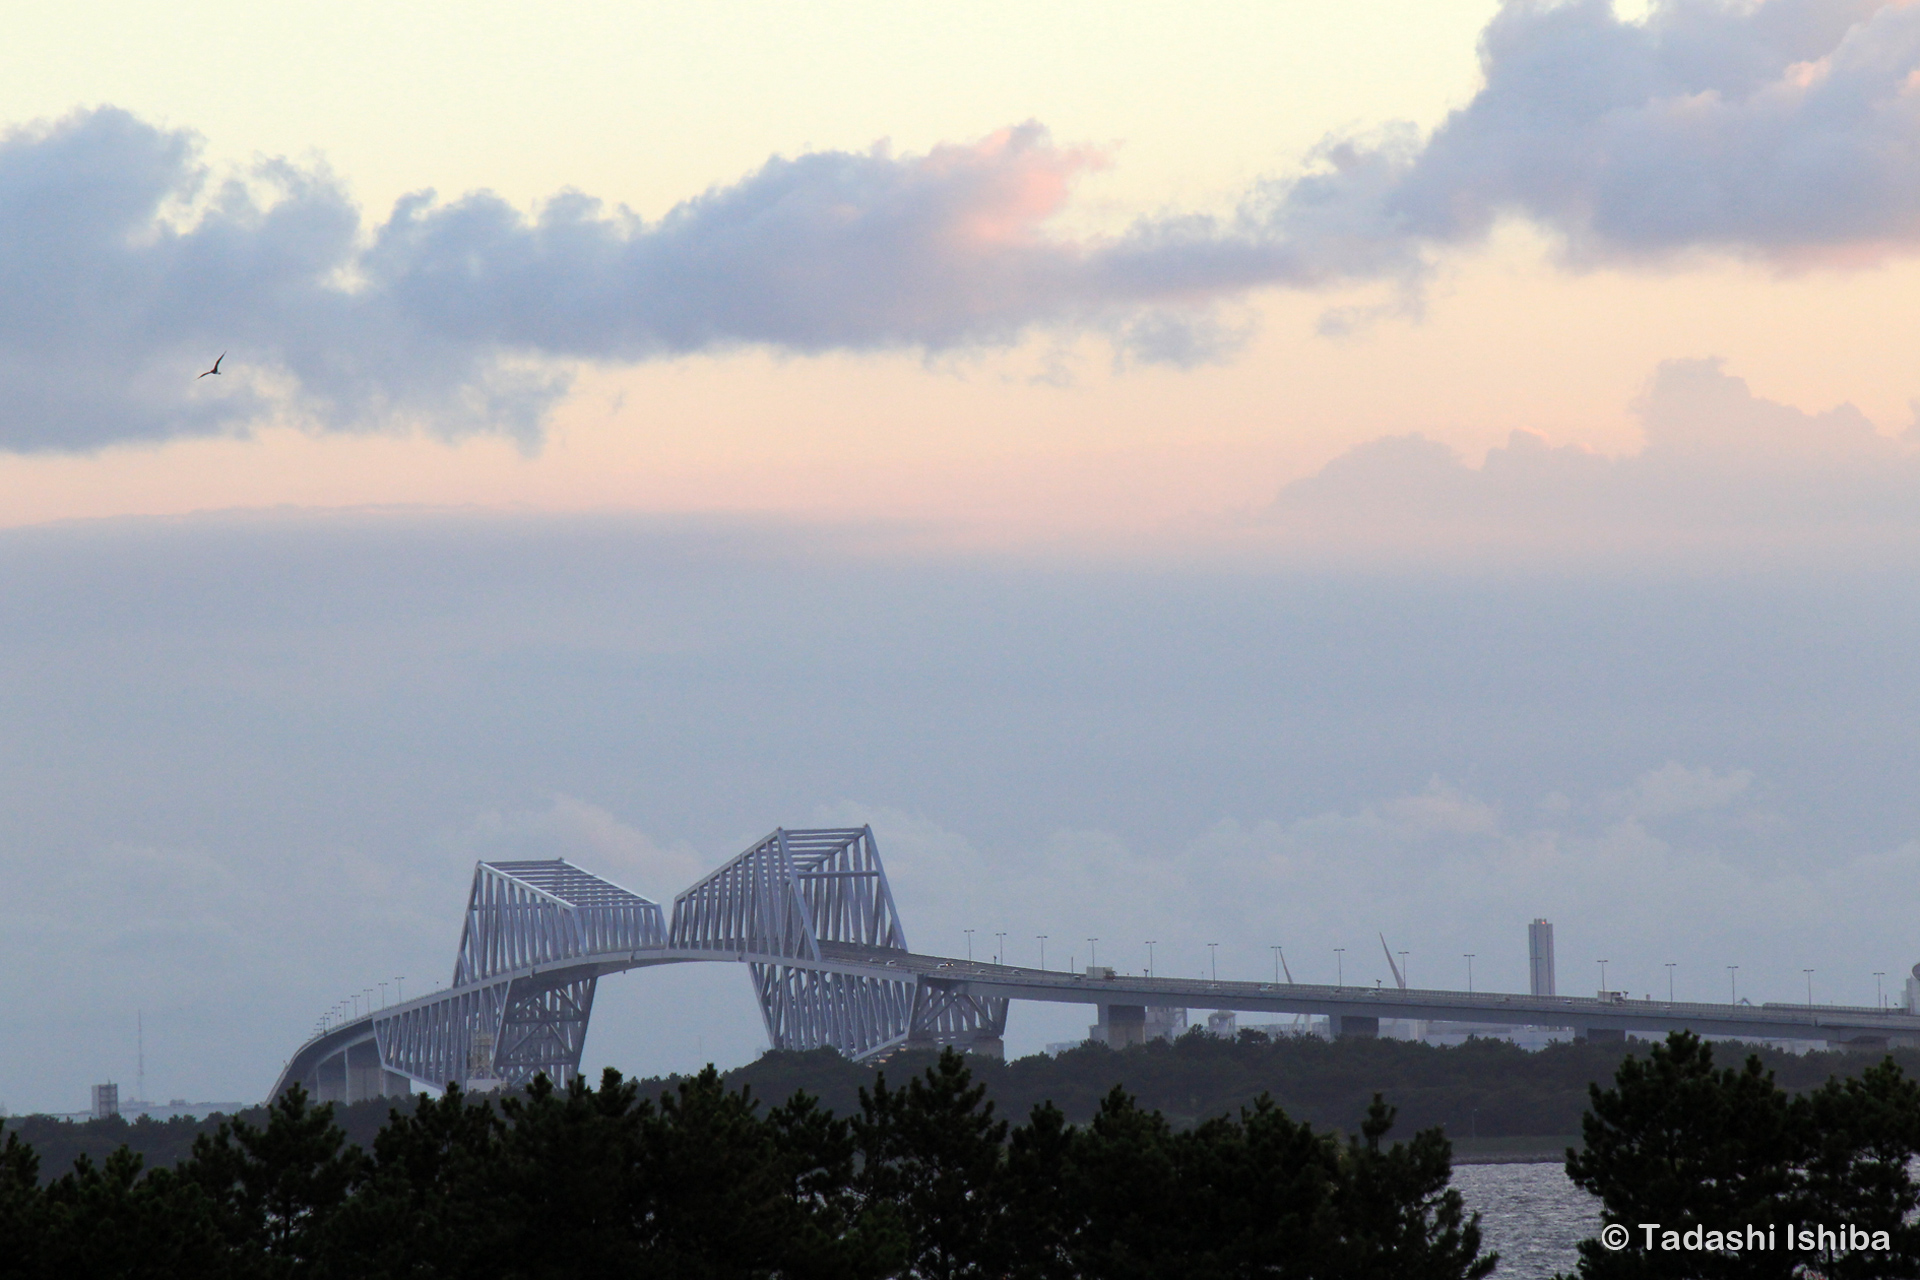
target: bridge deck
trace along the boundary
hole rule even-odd
[[[915,977],[974,996],[1061,1003],[1137,1005],[1490,1025],[1563,1027],[1586,1030],[1663,1032],[1683,1028],[1710,1035],[1830,1041],[1920,1041],[1920,1016],[1869,1007],[1765,1004],[1757,1006],[1582,997],[1539,997],[1513,993],[1394,989],[1116,975],[1109,978],[843,944],[822,944],[819,968],[882,977]],[[655,947],[530,967],[509,977],[577,971],[600,975],[659,964],[758,961],[808,968],[808,960],[733,952]],[[303,1046],[295,1061],[337,1052],[341,1045],[371,1037],[374,1023],[405,1010],[429,1006],[453,994],[444,989],[337,1026]]]
[[[973,994],[1052,1002],[1139,1005],[1484,1024],[1657,1031],[1686,1028],[1712,1035],[1843,1041],[1864,1038],[1920,1039],[1920,1018],[1900,1011],[1853,1006],[1719,1004],[1583,997],[1539,997],[1514,993],[1351,987],[1297,983],[1217,981],[1118,974],[1110,978],[917,954],[884,956],[861,949],[823,947],[824,963],[862,962],[958,985]]]
[[[452,987],[328,1026],[294,1052],[273,1093],[301,1080],[323,1099],[350,1101],[463,1079],[476,1089],[529,1081],[538,1073],[563,1082],[579,1071],[598,978],[624,970],[673,963],[728,962],[747,965],[770,1043],[786,1049],[830,1045],[856,1061],[882,1057],[903,1047],[945,1044],[998,1053],[1012,1000],[1106,1005],[1099,1022],[1119,1029],[1116,1040],[1136,1039],[1146,1006],[1328,1016],[1340,1035],[1377,1035],[1380,1020],[1563,1028],[1594,1038],[1683,1028],[1725,1037],[1810,1040],[1859,1046],[1920,1043],[1920,1017],[1891,1009],[1787,1004],[1739,1005],[1253,982],[1060,972],[913,953],[908,946],[870,827],[822,829],[779,828],[675,897],[670,924],[658,904],[561,860],[477,863]]]

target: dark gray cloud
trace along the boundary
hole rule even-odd
[[[313,420],[334,427],[369,428],[419,416],[442,429],[534,430],[542,408],[565,382],[550,372],[519,373],[500,359],[501,351],[417,322],[378,287],[351,288],[341,281],[359,265],[361,216],[327,172],[273,161],[219,182],[199,163],[191,135],[155,128],[122,111],[103,109],[9,134],[0,143],[0,443],[15,450],[84,450],[110,443],[237,431],[288,399]],[[220,381],[194,379],[222,349],[233,348]]]
[[[284,407],[320,426],[359,430],[415,422],[449,433],[491,429],[534,439],[544,410],[567,388],[566,360],[643,360],[758,343],[797,353],[957,346],[1011,341],[1036,323],[1103,327],[1137,357],[1189,363],[1233,339],[1205,310],[1221,281],[1254,275],[1267,247],[1192,225],[1153,226],[1101,248],[1056,241],[1038,232],[1092,156],[1057,148],[1033,125],[919,156],[833,152],[773,160],[746,178],[683,203],[653,224],[574,192],[549,200],[532,218],[484,191],[445,204],[422,192],[370,227],[326,171],[274,162],[220,183],[197,161],[194,139],[107,108],[10,134],[0,144],[0,447],[71,451],[124,441],[241,430],[268,410]],[[233,348],[223,382],[197,381],[192,375],[223,348]]]
[[[244,430],[271,413],[328,428],[506,432],[532,443],[576,360],[637,361],[756,345],[791,352],[949,349],[1009,343],[1042,326],[1107,334],[1125,359],[1190,364],[1229,355],[1244,334],[1215,308],[1253,288],[1387,278],[1415,285],[1437,252],[1478,241],[1501,216],[1525,217],[1563,238],[1573,258],[1660,258],[1686,249],[1762,254],[1786,261],[1906,251],[1920,228],[1920,7],[1855,0],[1671,0],[1640,24],[1620,21],[1606,0],[1512,1],[1484,35],[1485,86],[1427,139],[1405,126],[1321,145],[1301,174],[1257,187],[1232,214],[1145,217],[1119,235],[1075,240],[1048,230],[1093,154],[1057,146],[1034,124],[920,154],[823,152],[778,159],[648,221],[568,192],[527,213],[484,191],[445,201],[421,192],[370,223],[323,168],[273,161],[224,178],[200,163],[194,137],[107,108],[13,131],[0,140],[0,448],[81,451],[112,443]],[[230,346],[232,377],[195,384],[189,375]]]

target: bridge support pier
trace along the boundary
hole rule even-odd
[[[901,1047],[907,1051],[928,1052],[938,1052],[945,1048],[951,1048],[963,1054],[976,1055],[1003,1061],[1005,1057],[1004,1041],[1000,1036],[980,1035],[969,1039],[942,1041],[929,1036],[913,1036],[908,1038]]]
[[[414,1092],[416,1085],[403,1074],[388,1069],[381,1059],[377,1044],[371,1038],[352,1043],[317,1064],[307,1078],[313,1101],[346,1104],[378,1097],[408,1097]]]
[[[1380,1019],[1376,1016],[1335,1014],[1330,1017],[1330,1030],[1335,1039],[1378,1038]]]
[[[313,1069],[310,1091],[315,1102],[347,1102],[347,1054],[341,1052],[323,1060]]]
[[[1097,1005],[1097,1021],[1090,1029],[1090,1038],[1103,1042],[1115,1050],[1144,1044],[1146,1039],[1146,1009],[1143,1005],[1104,1004]]]

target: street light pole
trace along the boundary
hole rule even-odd
[[[1096,937],[1091,937],[1087,939],[1090,945],[1089,958],[1089,967],[1093,968],[1097,968],[1097,942],[1100,940]]]
[[[1884,977],[1884,971],[1875,971],[1874,975],[1876,978],[1876,1006],[1884,1009],[1885,1003],[1882,987],[1882,980]]]
[[[1462,953],[1467,962],[1468,986],[1469,995],[1473,993],[1472,961],[1478,953]]]
[[[1045,942],[1050,935],[1036,935],[1039,942],[1040,964],[1042,971],[1046,971],[1045,954]]]
[[[1281,967],[1279,954],[1281,948],[1277,945],[1273,945],[1269,947],[1274,954],[1274,982],[1277,986],[1280,982]]]
[[[1605,975],[1606,965],[1610,962],[1606,959],[1602,959],[1597,961],[1600,971],[1600,988],[1602,993],[1606,992],[1607,988]]]
[[[1670,962],[1663,965],[1669,970],[1669,1004],[1674,1003],[1674,971],[1676,967],[1675,963]]]
[[[1343,959],[1344,947],[1338,947],[1334,949],[1336,956],[1336,988],[1343,988]]]
[[[1737,973],[1738,965],[1727,966],[1730,977],[1730,1005],[1737,1006]]]
[[[1219,944],[1215,941],[1207,944],[1210,951],[1210,958],[1211,980],[1217,984],[1217,948]]]
[[[1811,968],[1807,968],[1802,970],[1806,977],[1808,1004],[1810,1011],[1813,1005],[1813,996],[1811,986],[1811,976],[1815,970]]]
[[[1156,940],[1146,940],[1145,945],[1147,946],[1149,954],[1149,959],[1147,976],[1151,979],[1153,972],[1153,949],[1156,944]]]
[[[967,958],[970,963],[972,960],[972,938],[975,931],[973,928],[963,929],[963,932],[966,936]]]
[[[995,936],[997,940],[996,960],[996,964],[1005,964],[1004,941],[1006,935],[1005,931],[996,931]]]

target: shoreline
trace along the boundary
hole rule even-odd
[[[1578,1136],[1558,1135],[1519,1135],[1505,1137],[1453,1139],[1452,1163],[1456,1166],[1469,1165],[1564,1163],[1568,1148],[1581,1146]]]

